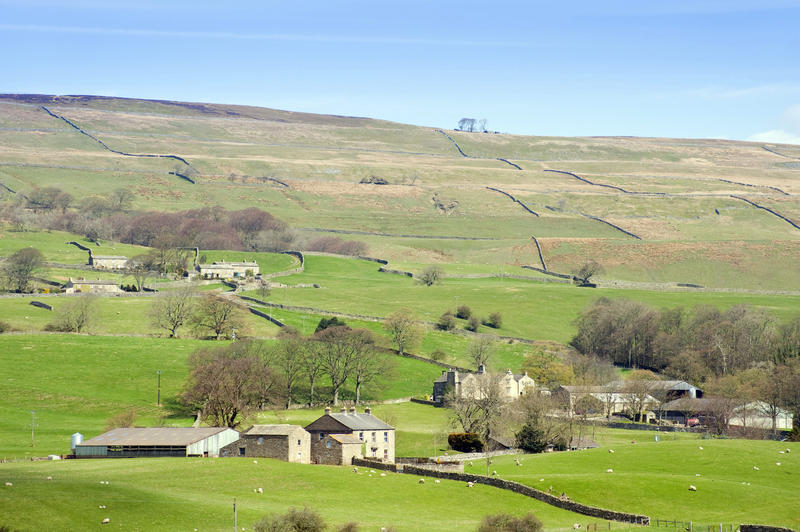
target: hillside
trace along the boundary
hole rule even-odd
[[[290,224],[308,239],[330,233],[367,243],[370,255],[386,259],[399,269],[417,270],[424,264],[439,263],[464,272],[505,273],[505,268],[529,265],[567,274],[591,258],[605,267],[601,285],[658,288],[688,283],[718,289],[785,291],[800,287],[800,202],[800,147],[716,140],[628,138],[556,138],[446,131],[362,118],[316,115],[252,107],[80,96],[0,95],[0,183],[8,199],[42,186],[58,186],[79,199],[125,187],[135,192],[134,208],[145,210],[177,210],[217,204],[230,209],[258,206]]]

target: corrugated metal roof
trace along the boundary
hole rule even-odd
[[[85,441],[81,445],[85,446],[126,445],[149,446],[180,446],[189,445],[229,429],[227,427],[175,428],[157,427],[159,428],[117,428]]]
[[[304,430],[299,425],[279,424],[272,425],[255,425],[242,433],[242,435],[289,435],[293,433],[297,430]]]

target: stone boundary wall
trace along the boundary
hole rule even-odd
[[[263,312],[248,306],[248,310],[253,314],[266,319],[276,325],[280,327],[285,327],[286,325],[282,322],[275,318]]]
[[[399,275],[405,276],[411,278],[413,278],[413,273],[411,272],[397,270],[385,268],[386,267],[380,267],[378,270],[379,272],[384,273]]]
[[[531,238],[536,246],[539,258],[542,265],[542,269],[545,271],[548,271],[547,266],[544,259],[542,250],[538,240],[534,235],[531,235]]]
[[[449,235],[422,235],[400,234],[377,232],[371,232],[352,230],[329,229],[323,228],[308,227],[306,228],[297,228],[302,231],[353,235],[376,236],[401,238],[424,239],[453,240],[476,241],[495,241],[500,239],[495,237],[468,237]],[[342,255],[330,254],[328,255],[353,258],[352,256]],[[327,252],[312,252],[315,254],[319,254],[323,255]]]
[[[82,250],[85,251],[89,252],[91,255],[92,251],[91,248],[89,248],[75,241],[69,241],[65,244],[73,245]]]
[[[518,170],[523,170],[520,166],[504,158],[497,157],[496,159],[499,161],[505,162]]]
[[[397,459],[396,462],[398,466],[403,466],[410,465],[423,468],[434,471],[446,471],[458,473],[464,473],[464,461],[434,461],[427,457],[403,457]]]
[[[514,202],[519,204],[523,209],[537,217],[541,216],[536,212],[531,209],[524,203],[511,194],[500,189],[492,187],[486,187],[486,189],[500,193],[508,197]]]
[[[767,207],[765,207],[747,199],[746,198],[734,195],[730,195],[731,198],[737,199],[745,202],[759,209],[764,210],[781,219],[785,221],[797,229],[800,229],[800,225],[783,215]]]
[[[605,520],[644,525],[649,525],[651,519],[647,516],[609,510],[590,506],[569,500],[565,500],[550,494],[519,483],[498,478],[469,474],[434,470],[416,466],[401,464],[402,468],[394,464],[394,469],[383,467],[381,469],[409,474],[457,481],[478,483],[515,492],[565,510]],[[360,461],[361,464],[378,469],[375,464],[368,461]],[[380,464],[384,466],[389,466],[389,464]]]
[[[562,279],[563,279],[567,282],[571,282],[573,280],[573,276],[566,274],[558,273],[553,271],[540,268],[534,266],[526,265],[522,265],[521,268],[528,269],[539,272],[543,274],[548,275]]]
[[[794,529],[783,527],[766,525],[750,524],[741,524],[739,528],[740,532],[795,532]]]
[[[411,397],[409,402],[420,404],[437,407],[442,407],[444,403],[432,401]]]

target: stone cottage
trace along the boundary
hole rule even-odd
[[[98,255],[90,254],[88,264],[97,269],[121,269],[125,268],[128,260],[126,256]]]
[[[224,261],[216,261],[211,264],[199,264],[196,269],[200,277],[208,279],[222,279],[241,278],[255,276],[260,274],[259,264],[255,261],[228,262]]]
[[[510,369],[499,375],[494,375],[487,372],[482,364],[476,373],[461,372],[451,369],[443,372],[433,385],[433,401],[442,402],[448,390],[453,390],[458,397],[480,398],[489,380],[495,380],[502,397],[508,400],[512,400],[524,394],[526,390],[535,388],[535,381],[525,373],[519,374],[513,374]]]
[[[310,443],[310,434],[301,427],[296,425],[279,424],[273,425],[254,425],[240,434],[240,439],[223,447],[220,451],[220,456],[236,456],[273,458],[289,462],[307,464],[311,462]]]
[[[116,282],[112,281],[96,279],[98,280],[75,279],[69,278],[68,282],[63,287],[65,293],[89,293],[112,294],[122,293],[122,291]]]
[[[326,408],[324,415],[304,428],[311,436],[311,459],[313,463],[341,465],[349,465],[353,457],[372,458],[387,462],[395,462],[395,429],[371,414],[371,409],[367,408],[360,415],[353,407],[348,412],[345,408],[338,413],[331,413],[330,408]]]

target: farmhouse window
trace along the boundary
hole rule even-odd
[[[375,442],[376,440],[376,432],[372,432],[372,441]]]
[[[388,442],[388,432],[384,432],[384,442]]]
[[[259,445],[263,444],[263,437],[259,437],[257,441],[258,446]]]

